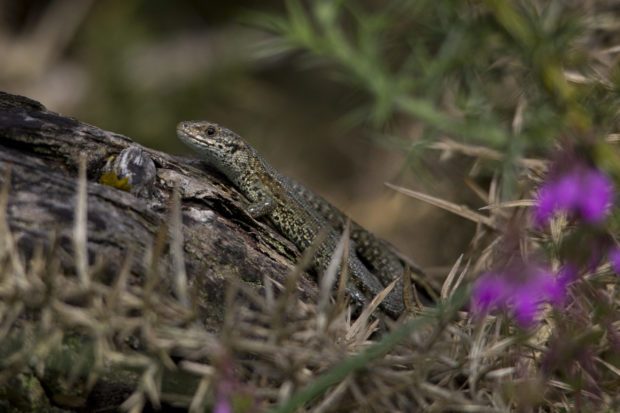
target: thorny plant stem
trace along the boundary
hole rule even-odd
[[[427,313],[408,321],[389,333],[379,342],[369,347],[358,355],[345,360],[335,366],[326,373],[294,394],[289,399],[272,409],[267,413],[283,413],[292,412],[301,407],[305,403],[322,394],[330,387],[344,380],[348,375],[365,368],[370,362],[383,356],[396,346],[406,340],[415,331],[435,323],[442,328],[447,320],[453,319],[457,311],[463,307],[469,298],[465,288],[458,291],[448,300]]]

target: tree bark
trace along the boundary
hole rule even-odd
[[[128,253],[133,255],[132,276],[138,279],[144,276],[148,268],[148,255],[153,249],[158,234],[170,220],[171,199],[174,188],[179,191],[181,199],[183,246],[188,282],[191,289],[199,290],[200,306],[207,325],[216,329],[222,317],[224,285],[229,277],[237,277],[260,289],[265,276],[282,283],[299,255],[296,247],[265,224],[257,221],[244,212],[242,196],[223,178],[216,173],[207,171],[200,161],[194,158],[171,155],[146,148],[119,134],[107,131],[49,111],[39,103],[24,97],[0,93],[0,185],[6,185],[7,171],[11,170],[7,214],[7,221],[19,248],[28,257],[40,246],[47,247],[55,236],[59,240],[63,266],[71,267],[73,254],[72,242],[78,168],[81,155],[86,158],[88,185],[88,251],[90,264],[103,259],[106,276],[113,277]],[[99,183],[103,174],[110,168],[110,159],[131,148],[145,165],[152,160],[157,174],[148,182],[135,182],[129,192]],[[298,288],[307,297],[316,295],[315,281],[304,274]],[[135,164],[129,182],[138,180],[146,167]],[[170,254],[164,254],[162,266],[167,274],[173,269]]]
[[[261,295],[267,279],[283,285],[300,255],[296,247],[263,222],[255,220],[245,212],[243,198],[221,175],[209,170],[196,158],[170,155],[143,147],[127,137],[92,126],[47,110],[43,105],[27,98],[0,92],[0,189],[0,243],[10,243],[25,267],[40,254],[53,254],[60,273],[76,276],[75,225],[80,163],[86,164],[87,237],[88,272],[102,285],[113,286],[126,262],[130,270],[127,285],[144,286],[154,271],[168,293],[173,292],[179,269],[174,250],[174,222],[182,236],[181,247],[187,282],[187,291],[194,309],[207,332],[220,332],[224,318],[228,281],[238,280]],[[94,386],[82,384],[80,398],[69,387],[54,391],[69,373],[52,369],[20,368],[20,361],[6,366],[0,360],[0,409],[55,411],[89,411],[105,407],[113,410],[136,389],[139,378],[131,370],[106,376],[105,369]],[[41,295],[22,305],[14,301],[28,301],[6,269],[13,261],[6,255],[7,245],[0,246],[0,336],[0,359],[16,358],[20,348],[38,348],[26,332],[35,332],[35,340],[45,340],[45,325],[39,325],[47,308],[61,308],[60,317],[73,314],[88,297],[48,299],[53,283]],[[302,272],[296,287],[301,299],[317,299],[317,286],[313,278]],[[75,360],[82,351],[79,347],[92,348],[97,339],[80,333],[81,346],[68,350],[69,358]],[[199,378],[183,376],[191,384],[182,386],[180,393],[190,398]],[[129,320],[143,311],[140,302],[130,310],[123,310]],[[63,274],[59,288],[72,289]],[[47,283],[44,276],[30,289],[36,292],[39,285]],[[128,350],[139,350],[146,344],[138,343]],[[62,333],[64,349],[70,333]],[[180,218],[174,214],[175,205],[180,205]],[[161,302],[161,311],[170,311],[165,302]],[[79,316],[70,324],[80,326]],[[184,324],[174,321],[182,332]],[[20,356],[27,362],[29,354]],[[13,401],[4,400],[8,393]],[[94,306],[94,319],[99,316]]]

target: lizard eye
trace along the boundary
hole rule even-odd
[[[215,135],[216,131],[214,127],[213,126],[209,126],[206,131],[206,132],[208,136],[211,136]]]

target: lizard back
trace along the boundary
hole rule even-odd
[[[264,215],[268,216],[276,228],[302,251],[309,247],[315,240],[322,228],[333,227],[318,247],[314,260],[316,267],[320,270],[325,270],[336,247],[338,236],[334,227],[342,228],[347,219],[345,215],[322,198],[293,180],[281,174],[260,156],[250,144],[237,134],[212,122],[202,121],[189,121],[178,124],[177,132],[180,139],[200,154],[202,158],[226,176],[253,204],[247,209],[255,218]],[[383,289],[383,285],[359,260],[355,250],[356,240],[359,244],[357,251],[365,253],[365,260],[386,284],[403,274],[403,268],[397,258],[388,253],[381,241],[353,221],[352,226],[352,242],[347,265],[352,277],[358,281],[358,286],[352,286],[349,290],[350,295],[362,303],[366,302],[357,287],[376,295]],[[382,307],[395,316],[404,310],[401,281],[383,301]]]

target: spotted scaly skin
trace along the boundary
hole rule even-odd
[[[248,142],[233,132],[214,123],[206,121],[184,121],[177,126],[177,134],[180,140],[197,152],[207,163],[225,175],[251,202],[247,210],[254,217],[267,216],[278,230],[302,251],[312,244],[323,228],[329,228],[328,233],[317,249],[313,263],[318,271],[325,271],[336,247],[339,237],[336,228],[342,228],[347,220],[346,216],[331,204],[302,185],[276,171]],[[376,296],[385,286],[361,263],[356,251],[385,285],[403,273],[403,267],[398,258],[391,253],[383,242],[357,224],[352,222],[351,229],[352,242],[347,264],[351,282],[346,290],[354,301],[362,305],[368,303],[363,291]],[[400,281],[381,304],[383,310],[394,316],[400,315],[404,311],[402,288]]]
[[[322,216],[329,223],[336,229],[342,231],[349,220],[350,224],[350,236],[354,244],[356,252],[363,262],[372,269],[373,274],[377,275],[383,284],[386,285],[392,281],[396,276],[400,276],[404,271],[403,265],[400,260],[392,251],[390,246],[371,232],[352,220],[342,212],[322,197],[301,184],[288,177],[284,176],[298,198],[305,200],[311,208]],[[418,273],[422,273],[419,267],[410,265],[412,270]]]

